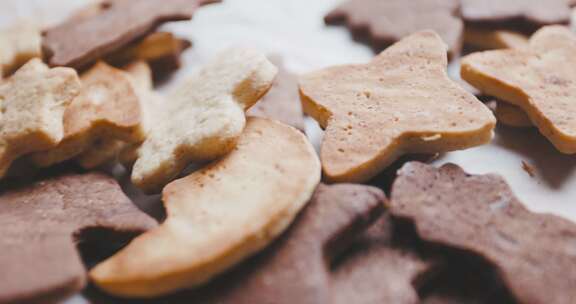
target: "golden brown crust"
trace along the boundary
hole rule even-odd
[[[297,213],[310,198],[320,178],[320,165],[314,149],[302,133],[294,128],[267,119],[249,118],[246,128],[234,150],[222,159],[186,177],[176,180],[164,188],[163,198],[167,211],[168,218],[160,227],[136,239],[119,253],[95,267],[91,273],[91,278],[102,289],[112,294],[135,297],[150,297],[169,293],[178,289],[200,285],[268,245],[274,239],[291,223]]]
[[[560,152],[569,154],[576,153],[576,119],[572,113],[576,113],[576,104],[572,101],[576,99],[576,75],[575,71],[576,61],[573,55],[576,50],[576,38],[567,28],[559,26],[550,26],[542,29],[532,36],[529,48],[490,51],[472,54],[463,59],[461,74],[464,79],[484,93],[498,98],[521,108],[538,128],[542,134],[548,138]]]
[[[468,148],[488,142],[491,138],[495,120],[490,111],[472,95],[448,78],[446,71],[447,62],[445,45],[434,32],[424,31],[408,37],[384,51],[369,63],[333,67],[303,75],[300,80],[300,89],[304,111],[318,121],[321,126],[326,129],[321,149],[321,157],[325,175],[329,180],[340,182],[344,181],[357,182],[366,181],[385,168],[404,153],[435,153]]]

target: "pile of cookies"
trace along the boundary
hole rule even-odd
[[[404,159],[416,154],[434,155],[490,143],[497,121],[515,126],[536,126],[561,153],[576,153],[576,123],[571,98],[576,96],[576,74],[569,63],[576,63],[576,35],[563,25],[539,26],[566,22],[570,12],[568,0],[540,1],[442,1],[350,0],[326,15],[326,23],[347,22],[355,34],[371,39],[382,52],[368,63],[335,66],[297,76],[282,67],[282,59],[254,49],[234,47],[222,51],[164,94],[156,91],[156,84],[181,65],[181,55],[192,43],[157,29],[164,22],[186,20],[208,0],[104,0],[79,10],[58,26],[41,30],[28,23],[0,31],[0,276],[0,303],[54,303],[80,292],[93,303],[572,303],[576,300],[576,224],[562,218],[528,211],[499,175],[470,175],[455,165],[437,167]],[[476,52],[462,58],[461,77],[479,91],[472,92],[447,75],[448,62],[460,54],[463,34],[466,47],[498,50]],[[144,213],[135,201],[135,191],[140,196],[161,194],[164,215]],[[325,130],[318,156],[305,133],[304,112]],[[495,113],[475,95],[485,94],[498,99]],[[113,172],[123,167],[129,176],[125,180]],[[393,183],[383,182],[380,176],[394,175]]]

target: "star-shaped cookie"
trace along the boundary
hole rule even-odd
[[[325,176],[332,181],[367,181],[389,165],[401,155],[407,153],[437,153],[467,148],[489,142],[496,121],[489,109],[471,94],[447,77],[446,70],[447,64],[446,47],[438,35],[430,31],[423,31],[407,37],[380,54],[367,64],[337,66],[306,74],[300,78],[300,88],[302,101],[305,112],[317,120],[325,132],[321,148],[321,156]]]
[[[66,108],[80,91],[80,82],[75,71],[69,68],[57,68],[51,69],[38,59],[32,59],[9,78],[0,83],[0,179],[4,176],[11,163],[19,157],[32,152],[41,151],[54,147],[62,140],[64,134],[63,117]]]
[[[0,244],[1,251],[0,256],[0,303],[47,303],[78,291],[86,284],[86,272],[76,246],[84,242],[83,237],[92,234],[107,232],[107,245],[112,244],[117,236],[133,236],[156,226],[156,222],[137,208],[125,195],[114,179],[100,174],[87,174],[83,175],[68,175],[38,182],[37,183],[5,192],[0,195]]]
[[[448,45],[450,54],[455,56],[460,50],[462,41],[463,23],[458,14],[460,2],[457,0],[348,0],[328,14],[325,18],[326,24],[337,24],[345,22],[357,39],[368,39],[376,51],[380,51],[403,38],[418,31],[430,29],[436,31]]]
[[[521,108],[538,128],[543,135],[547,137],[559,151],[569,154],[576,153],[576,68],[576,59],[574,55],[576,51],[576,36],[567,28],[560,26],[550,26],[540,30],[531,37],[529,48],[500,50],[472,54],[462,59],[461,77],[484,93],[515,105]]]

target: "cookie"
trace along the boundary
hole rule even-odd
[[[374,58],[370,63],[339,66],[332,67],[303,75],[300,79],[300,90],[304,111],[318,121],[325,130],[320,152],[325,176],[331,181],[337,182],[350,181],[361,182],[369,180],[403,154],[414,153],[432,154],[467,148],[486,143],[491,139],[495,120],[490,110],[471,94],[447,77],[446,70],[447,62],[445,45],[439,36],[429,31],[423,31],[403,39]]]
[[[102,62],[99,62],[89,70],[81,76],[82,88],[80,93],[66,109],[64,116],[64,137],[57,147],[30,155],[33,162],[39,166],[46,167],[76,157],[86,150],[95,142],[101,138],[118,139],[129,142],[139,142],[143,140],[145,135],[142,123],[141,101],[129,75]]]
[[[514,48],[522,48],[528,46],[528,37],[521,33],[509,30],[487,29],[482,29],[471,27],[467,27],[464,32],[464,44],[475,49],[484,50]]]
[[[532,127],[534,126],[527,115],[518,107],[510,104],[506,102],[498,101],[496,103],[496,107],[494,112],[496,117],[499,122],[505,125],[513,127]]]
[[[214,2],[214,0],[143,0],[137,1],[109,0],[103,2],[102,11],[88,13],[81,18],[72,18],[55,27],[48,29],[45,33],[43,41],[43,47],[50,65],[57,66],[70,66],[76,68],[81,68],[120,49],[151,32],[161,24],[168,21],[188,20],[199,6]]]
[[[107,57],[106,61],[116,64],[121,64],[137,60],[145,61],[149,62],[156,75],[160,76],[165,73],[179,68],[181,64],[181,53],[186,49],[192,45],[188,40],[177,38],[174,34],[167,32],[156,32],[147,36],[141,40]]]
[[[389,206],[393,216],[413,222],[419,237],[426,241],[476,254],[496,267],[507,287],[519,303],[572,303],[576,296],[576,291],[573,287],[576,280],[576,274],[566,269],[576,269],[576,257],[572,245],[576,239],[576,224],[554,215],[533,213],[526,209],[520,201],[516,198],[507,184],[501,177],[494,175],[469,175],[455,165],[446,165],[439,169],[420,163],[408,163],[399,172],[399,176],[393,187]]]
[[[11,74],[31,59],[41,57],[41,36],[40,31],[37,27],[30,23],[21,23],[5,29],[0,30],[0,79]]]
[[[135,149],[141,143],[132,143],[112,137],[108,136],[95,139],[97,140],[76,157],[78,164],[86,169],[91,169],[116,160],[122,153],[129,154],[123,150]],[[138,96],[141,112],[141,125],[145,134],[152,123],[148,121],[152,115],[160,106],[158,106],[153,109],[149,109],[153,95],[157,95],[152,92],[152,73],[148,63],[141,61],[137,61],[123,67],[123,69],[128,75],[135,92]]]
[[[91,272],[91,277],[98,287],[111,294],[129,297],[151,297],[169,293],[179,289],[201,285],[265,247],[284,231],[310,198],[320,179],[320,165],[314,150],[302,132],[277,122],[260,118],[249,118],[246,128],[242,134],[235,149],[220,160],[186,177],[176,180],[163,189],[163,200],[169,217],[160,227],[137,238],[119,253],[95,267]]]
[[[255,103],[270,89],[278,69],[262,54],[252,49],[232,48],[220,53],[200,70],[178,85],[168,96],[164,107],[155,116],[155,123],[147,133],[147,137],[138,152],[139,156],[134,165],[132,173],[132,182],[146,192],[158,192],[171,180],[175,178],[191,161],[210,161],[222,156],[232,150],[245,125],[245,111]]]
[[[87,150],[82,153],[77,157],[77,161],[80,166],[85,169],[92,169],[113,161],[116,160],[119,154],[127,145],[127,143],[121,140],[106,138],[108,139],[99,139],[94,142]]]
[[[0,83],[0,99],[1,103],[0,120],[0,178],[3,177],[12,162],[22,155],[51,148],[59,144],[64,135],[63,118],[65,109],[80,91],[80,82],[75,71],[68,68],[58,68],[50,69],[38,59],[32,59],[21,68],[12,76]]]
[[[510,0],[506,1],[492,0],[461,0],[461,14],[463,19],[468,27],[507,29],[511,28],[525,32],[530,32],[535,30],[542,26],[554,24],[568,24],[570,20],[570,15],[571,11],[567,0],[549,0],[545,1],[537,0]]]
[[[422,30],[435,30],[448,45],[450,55],[455,55],[459,53],[462,41],[463,23],[459,17],[459,0],[413,0],[409,1],[397,0],[348,0],[327,14],[324,21],[328,24],[335,24],[346,23],[354,35],[361,40],[365,35],[374,48],[378,52],[409,35]]]
[[[395,243],[393,237],[404,238],[405,236],[394,235],[394,228],[388,215],[384,215],[362,235],[353,242],[351,246],[352,251],[344,257],[344,261],[336,266],[332,276],[332,303],[336,304],[357,303],[419,303],[419,297],[417,291],[427,273],[432,272],[434,266],[432,262],[424,259],[417,254],[414,249]]]
[[[472,54],[462,59],[461,74],[462,78],[486,94],[520,107],[528,116],[530,120],[539,130],[561,152],[569,154],[576,153],[576,126],[572,113],[576,112],[576,104],[570,101],[576,97],[576,75],[572,68],[576,63],[576,59],[572,55],[576,50],[576,37],[567,28],[559,26],[552,26],[541,29],[531,37],[529,47],[521,49],[498,50]]]
[[[0,257],[0,280],[2,284],[0,291],[0,303],[48,303],[72,294],[82,289],[86,282],[86,273],[76,246],[83,243],[89,234],[113,233],[106,240],[109,245],[119,237],[126,238],[143,232],[155,226],[157,222],[140,211],[124,194],[114,179],[98,174],[86,174],[84,175],[68,175],[38,182],[34,184],[4,192],[0,196],[0,246],[2,250]]]
[[[278,56],[269,56],[270,61],[278,67],[278,74],[269,92],[258,102],[254,106],[248,110],[247,115],[274,119],[294,127],[305,132],[304,116],[298,93],[298,89],[297,76],[286,69],[283,63],[282,57]]]

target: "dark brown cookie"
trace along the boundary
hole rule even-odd
[[[367,40],[377,52],[398,41],[404,37],[419,31],[430,29],[436,31],[447,44],[451,56],[459,53],[462,44],[463,22],[458,16],[459,0],[348,0],[325,16],[326,24],[337,24],[346,23],[357,40]]]
[[[161,24],[168,21],[188,20],[199,6],[218,1],[216,0],[141,0],[137,1],[121,0],[107,0],[102,3],[101,10],[80,15],[46,31],[43,40],[43,45],[49,63],[53,66],[70,66],[76,68],[80,68],[116,51],[151,32]]]
[[[423,268],[424,263],[411,256],[405,260],[391,253],[391,248],[387,248],[390,232],[388,222],[382,219],[375,224],[361,240],[356,238],[375,222],[383,211],[384,193],[378,189],[369,186],[346,184],[331,185],[320,185],[308,205],[286,233],[271,246],[256,256],[246,261],[240,266],[199,290],[185,292],[169,297],[151,300],[145,303],[196,303],[213,304],[272,303],[276,304],[289,303],[328,303],[353,298],[355,303],[364,303],[363,300],[397,298],[401,293],[412,299],[415,294],[409,279],[416,272]],[[348,252],[350,247],[358,249],[356,253],[340,262],[343,270],[332,272],[330,265]],[[96,296],[92,295],[93,303],[119,303],[117,299]],[[374,272],[367,268],[373,261],[380,272]],[[393,282],[378,282],[379,278],[388,278],[395,277]],[[392,262],[401,263],[390,269],[382,268]],[[389,257],[393,259],[389,263],[376,261]],[[357,295],[360,289],[370,293],[369,295]],[[366,279],[370,278],[370,282],[356,281],[357,278]],[[393,286],[403,287],[398,289],[386,288]],[[406,283],[399,280],[407,278]],[[402,275],[401,279],[393,275]],[[361,287],[357,284],[368,284]],[[387,295],[388,291],[395,295]],[[380,285],[390,285],[385,288]],[[376,289],[370,288],[379,285]]]
[[[332,304],[363,303],[369,304],[374,303],[419,303],[419,298],[416,289],[427,273],[431,271],[434,263],[425,260],[416,253],[412,247],[406,247],[393,241],[394,228],[388,216],[383,216],[352,244],[351,249],[342,262],[336,266],[332,276]]]
[[[273,85],[267,94],[248,111],[248,115],[274,119],[294,127],[305,132],[304,116],[299,98],[297,76],[285,69],[281,56],[269,56],[270,61],[278,67],[279,71]]]
[[[0,197],[0,285],[0,303],[46,303],[66,296],[81,289],[85,285],[86,273],[76,246],[83,246],[104,233],[108,245],[119,237],[125,238],[133,236],[155,226],[156,222],[137,208],[124,194],[116,182],[112,178],[99,174],[86,174],[84,175],[69,175],[39,182],[3,193]]]
[[[462,0],[462,17],[466,24],[474,27],[502,28],[518,30],[522,32],[531,32],[544,25],[557,24],[569,24],[571,11],[567,0],[508,0],[504,1],[500,0]]]
[[[576,224],[553,215],[532,213],[521,204],[503,179],[494,175],[469,175],[456,165],[449,164],[438,169],[428,165],[413,162],[407,164],[401,169],[392,189],[392,198],[389,204],[392,213],[395,217],[408,220],[414,223],[417,233],[423,240],[473,253],[493,264],[501,275],[504,283],[519,302],[537,304],[542,303],[573,303],[576,298],[576,270],[576,252],[573,247],[576,241]]]

